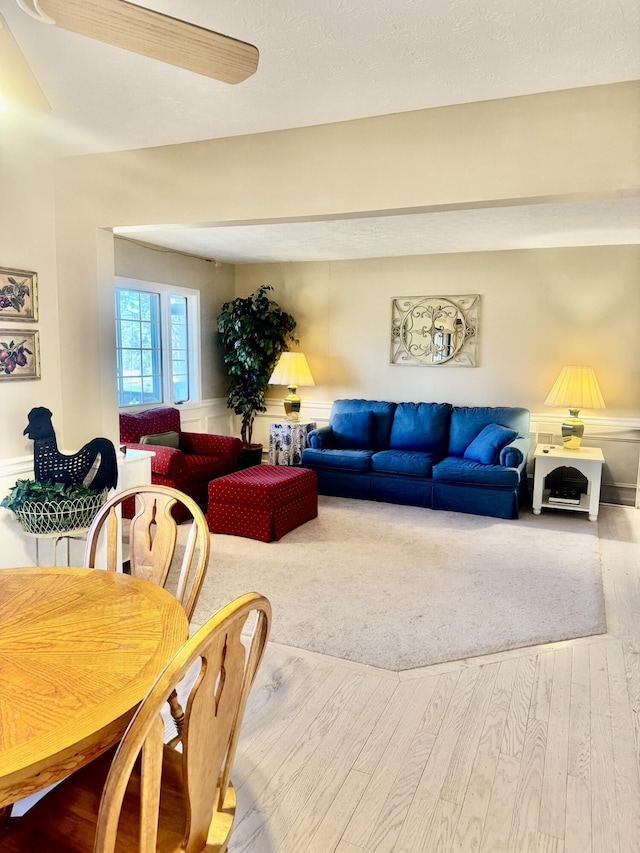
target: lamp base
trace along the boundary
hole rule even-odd
[[[301,401],[299,397],[296,393],[297,386],[292,385],[288,386],[289,395],[284,398],[284,406],[287,420],[294,422],[299,422]]]
[[[562,426],[562,439],[564,448],[570,450],[577,450],[580,448],[584,432],[584,424],[578,417],[578,410],[570,409],[569,412],[570,416],[563,421]]]

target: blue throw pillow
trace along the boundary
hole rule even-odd
[[[373,412],[349,412],[332,415],[330,423],[333,431],[333,446],[337,449],[372,449],[374,445],[374,430],[375,424]]]
[[[488,424],[468,446],[464,453],[464,459],[490,465],[496,464],[500,451],[517,437],[518,433],[516,431],[497,424]]]

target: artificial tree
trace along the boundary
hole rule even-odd
[[[239,297],[223,304],[221,312],[217,319],[217,325],[230,384],[227,399],[228,407],[242,417],[241,430],[241,440],[245,446],[252,446],[253,425],[256,413],[266,411],[265,396],[271,375],[281,353],[289,349],[289,344],[299,344],[293,333],[296,327],[296,320],[266,295],[273,289],[270,285],[263,285],[246,298]]]

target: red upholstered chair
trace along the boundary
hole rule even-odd
[[[141,412],[120,414],[120,442],[131,449],[152,450],[155,454],[151,461],[152,483],[174,487],[192,497],[205,512],[207,508],[208,484],[213,479],[236,471],[242,444],[239,438],[230,436],[183,432],[180,427],[180,411],[171,407],[158,407]],[[166,433],[177,433],[177,448],[141,441],[146,436],[166,436]],[[171,442],[171,436],[165,439]]]

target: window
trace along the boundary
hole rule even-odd
[[[189,399],[189,354],[188,311],[187,298],[170,295],[169,299],[170,309],[171,349],[172,366],[171,371],[173,390],[173,399],[177,402],[183,402]]]
[[[173,288],[141,282],[118,281],[116,292],[116,338],[118,405],[122,407],[165,403],[174,404],[197,400],[199,384],[198,367],[199,360],[197,343],[199,325],[197,292],[179,288]]]

